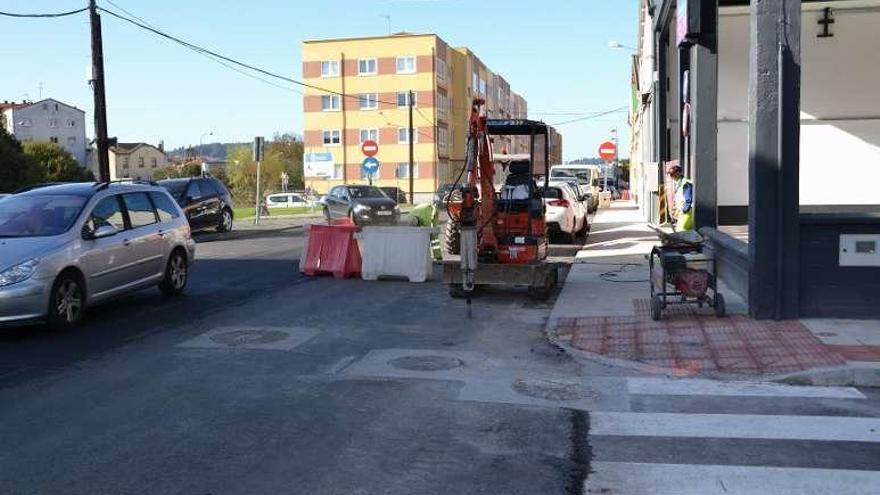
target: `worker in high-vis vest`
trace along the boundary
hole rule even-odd
[[[689,178],[684,177],[680,166],[676,165],[668,169],[668,174],[673,181],[674,187],[674,201],[673,210],[675,221],[675,231],[690,231],[694,229],[693,185]]]

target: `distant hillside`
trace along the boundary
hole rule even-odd
[[[582,158],[567,162],[573,164],[600,165],[606,163],[603,159],[596,157],[592,158]]]
[[[250,146],[252,143],[203,143],[201,147],[197,145],[193,146],[182,147],[166,152],[170,158],[181,158],[196,157],[200,155],[210,160],[225,160],[230,149],[241,145]]]

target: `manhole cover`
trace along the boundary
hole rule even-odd
[[[581,399],[594,398],[597,394],[593,391],[573,381],[541,379],[535,380],[517,379],[512,386],[513,390],[523,395],[541,399],[562,401],[567,400],[577,400]]]
[[[217,343],[233,347],[244,346],[258,344],[269,344],[281,341],[289,337],[288,333],[276,330],[237,330],[220,333],[209,337],[211,340]]]
[[[395,368],[417,371],[434,371],[447,370],[463,366],[464,362],[458,358],[439,356],[427,355],[429,356],[406,356],[393,359],[388,363]]]

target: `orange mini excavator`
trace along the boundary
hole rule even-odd
[[[547,299],[557,285],[558,265],[547,261],[548,241],[543,193],[549,179],[547,171],[549,157],[548,126],[542,122],[519,119],[486,119],[483,99],[475,99],[471,108],[465,166],[459,174],[452,194],[446,198],[446,207],[452,224],[446,231],[458,233],[460,260],[444,262],[444,280],[449,286],[450,296],[470,300],[475,288],[485,285],[523,286],[528,288],[529,294],[538,299]],[[492,156],[492,139],[511,142],[521,148],[528,146],[528,153]],[[496,191],[496,174],[504,179]],[[535,178],[540,175],[543,180],[540,188]]]

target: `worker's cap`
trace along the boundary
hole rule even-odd
[[[681,174],[682,170],[681,166],[677,165],[671,165],[667,170],[667,174],[670,175],[677,174]]]

